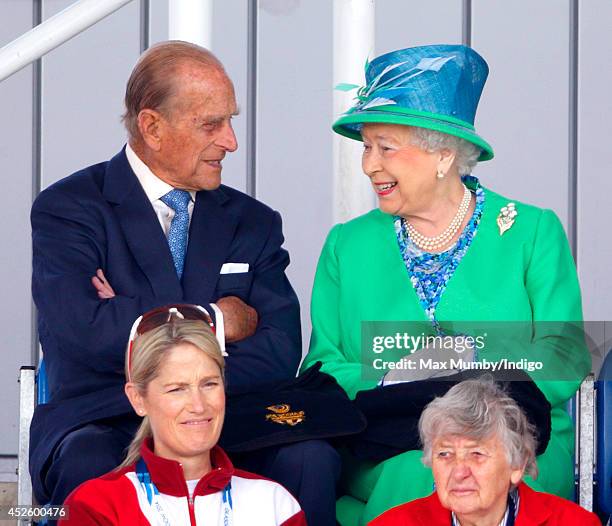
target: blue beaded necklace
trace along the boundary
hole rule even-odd
[[[470,245],[477,232],[484,206],[485,194],[477,178],[472,176],[463,176],[462,181],[471,190],[475,192],[476,202],[474,213],[455,244],[444,252],[433,254],[422,250],[413,243],[408,234],[405,220],[398,216],[394,216],[394,224],[400,251],[411,281],[420,303],[427,317],[432,323],[437,334],[443,333],[436,318],[436,309],[449,281]]]

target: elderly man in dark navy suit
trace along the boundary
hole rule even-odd
[[[285,274],[290,257],[281,247],[283,240],[280,215],[254,199],[221,184],[222,160],[238,147],[231,122],[237,111],[233,86],[220,62],[209,52],[191,44],[176,41],[156,45],[143,54],[127,83],[124,120],[130,138],[126,147],[109,161],[83,169],[44,190],[32,208],[33,248],[33,294],[39,313],[39,328],[50,388],[50,403],[37,407],[31,430],[31,472],[37,501],[58,504],[80,483],[117,467],[139,421],[123,393],[124,352],[131,324],[140,314],[154,307],[177,302],[201,304],[214,314],[218,330],[226,336],[228,393],[243,393],[294,377],[301,355],[299,302]],[[255,461],[261,473],[286,485],[298,497],[312,525],[334,524],[334,486],[340,464],[335,451],[325,442],[311,441],[259,452]]]

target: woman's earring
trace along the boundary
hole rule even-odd
[[[445,176],[444,172],[440,170],[438,170],[437,174],[437,178],[439,179],[443,179]]]

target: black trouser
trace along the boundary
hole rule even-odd
[[[100,476],[114,469],[123,461],[127,449],[140,423],[141,419],[133,415],[123,415],[88,424],[67,434],[55,449],[45,476],[45,485],[48,493],[51,497],[49,505],[61,505],[72,491],[83,482]],[[40,496],[35,497],[42,501]],[[55,524],[51,520],[50,525]]]

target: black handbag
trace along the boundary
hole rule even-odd
[[[362,460],[380,462],[406,451],[421,449],[418,427],[418,422],[424,409],[434,398],[443,396],[453,385],[465,380],[478,378],[484,374],[480,371],[468,370],[440,379],[433,379],[402,383],[358,392],[354,402],[367,419],[367,428],[359,434],[346,439],[346,444],[353,455]],[[527,373],[516,369],[510,377],[508,373],[486,373],[499,383],[524,411],[529,422],[536,428],[537,456],[545,451],[549,441],[551,432],[551,405]]]
[[[229,395],[227,399],[225,421],[219,444],[229,453],[238,453],[254,451],[259,449],[313,439],[328,439],[360,433],[366,426],[366,419],[358,408],[349,398],[333,377],[320,371],[321,363],[317,362],[298,377],[278,385],[241,395]]]

